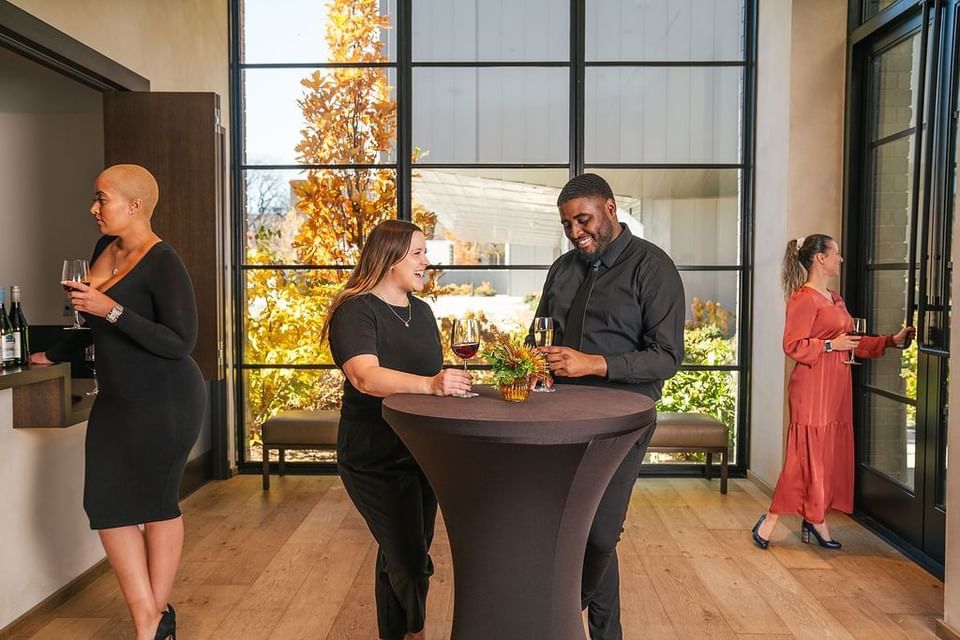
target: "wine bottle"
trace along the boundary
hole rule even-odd
[[[16,366],[15,344],[13,329],[5,309],[3,288],[0,286],[0,366],[4,369],[11,368]]]
[[[26,366],[29,362],[29,327],[27,323],[22,309],[21,298],[21,288],[17,285],[11,285],[11,306],[9,316],[14,335],[16,363],[19,366]]]

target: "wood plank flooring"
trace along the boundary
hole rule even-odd
[[[718,484],[696,479],[642,479],[636,484],[620,549],[624,634],[628,639],[870,639],[935,638],[934,619],[942,614],[943,584],[848,518],[831,515],[831,531],[845,546],[839,553],[799,543],[799,518],[782,518],[767,552],[754,548],[748,533],[768,499],[746,480],[732,480],[728,496],[719,495]],[[181,639],[368,640],[377,638],[373,593],[374,543],[337,477],[274,477],[269,493],[261,492],[259,476],[241,476],[206,486],[185,501],[186,544],[174,597]],[[26,621],[17,632],[0,635],[11,640],[88,639],[128,640],[134,636],[115,578],[108,572],[53,612]],[[429,640],[446,640],[450,635],[453,607],[452,563],[443,525],[439,523],[432,554],[437,568],[430,590],[427,633]]]

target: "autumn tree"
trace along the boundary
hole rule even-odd
[[[396,139],[397,116],[386,67],[352,66],[315,71],[301,81],[304,91],[298,102],[305,120],[296,149],[298,161],[305,165],[346,165],[342,168],[310,168],[305,178],[290,184],[296,203],[286,217],[297,224],[289,242],[298,263],[349,267],[356,263],[367,235],[377,223],[397,216],[396,169],[349,165],[375,165],[388,159]],[[247,302],[248,312],[246,361],[273,364],[313,364],[330,362],[330,353],[318,337],[328,303],[349,274],[346,269],[302,270],[248,269]],[[339,399],[339,374],[335,371],[309,371],[278,368],[249,370],[247,382],[251,442],[259,442],[259,427],[266,418],[288,408],[320,409],[334,407]],[[326,39],[331,63],[370,65],[389,61],[383,50],[382,32],[390,27],[389,17],[379,15],[379,0],[331,0],[327,5]],[[246,262],[265,266],[278,262],[277,243],[287,236],[282,228],[251,232]],[[414,203],[413,219],[431,238],[437,216]],[[256,195],[270,192],[257,188]]]

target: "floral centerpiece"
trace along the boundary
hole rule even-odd
[[[496,344],[496,345],[483,351],[482,356],[491,367],[495,384],[505,399],[514,402],[521,402],[527,399],[533,381],[548,374],[549,369],[545,356],[532,347],[518,340]]]

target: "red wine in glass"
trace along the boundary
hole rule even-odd
[[[471,318],[454,320],[450,340],[451,348],[456,356],[463,360],[464,371],[467,371],[467,361],[475,355],[479,349],[480,341],[480,326],[478,320]],[[480,395],[473,392],[453,393],[457,397],[469,398]]]
[[[853,336],[862,336],[866,335],[866,320],[863,318],[853,318],[853,324],[852,329],[848,331],[848,335]],[[843,363],[853,365],[860,365],[861,363],[856,359],[854,350],[851,350],[849,359]]]
[[[66,259],[63,263],[61,282],[70,281],[77,282],[85,284],[89,284],[89,266],[87,260],[83,259]],[[74,308],[73,312],[74,320],[73,326],[63,328],[67,330],[85,330],[90,328],[81,325],[79,313]],[[69,294],[71,288],[65,285],[62,285],[65,291]]]
[[[457,357],[465,361],[474,357],[479,349],[479,342],[472,342],[470,343],[461,343],[452,345],[452,350]]]

